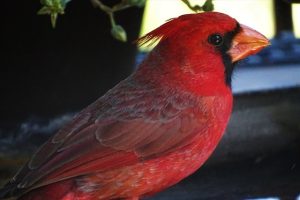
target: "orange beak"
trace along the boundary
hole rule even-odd
[[[229,53],[232,59],[232,62],[235,62],[245,58],[258,52],[270,44],[269,40],[263,35],[260,33],[244,25],[241,25],[241,30],[233,39],[232,46],[230,50],[229,49]]]

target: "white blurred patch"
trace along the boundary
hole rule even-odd
[[[50,119],[44,119],[36,117],[32,117],[23,122],[18,126],[19,128],[12,130],[4,130],[0,129],[0,150],[10,149],[10,146],[15,144],[19,144],[24,142],[28,142],[32,137],[38,136],[46,138],[53,134],[65,124],[72,119],[75,114],[75,112],[73,113],[66,113]],[[39,145],[38,141],[37,140],[37,145]]]
[[[283,65],[285,66],[271,67],[255,67],[255,69],[250,67],[246,68],[236,68],[232,81],[233,93],[237,94],[238,93],[245,93],[259,91],[265,91],[277,89],[290,88],[300,87],[300,69],[299,65]]]
[[[245,199],[246,200],[280,200],[280,198],[276,197],[266,197],[264,198],[259,198]]]
[[[74,114],[75,113],[66,113],[68,114],[64,114],[43,122],[41,120],[35,119],[37,120],[32,119],[24,122],[20,125],[20,134],[28,134],[36,132],[38,132],[42,134],[45,133],[45,134],[54,133],[52,132],[58,129],[67,122],[71,120],[73,118]]]

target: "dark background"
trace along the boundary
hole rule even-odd
[[[126,76],[133,70],[136,47],[132,43],[138,36],[142,13],[142,9],[134,8],[117,13],[116,19],[128,32],[128,43],[121,43],[111,38],[109,19],[104,13],[92,6],[90,1],[74,0],[68,4],[65,15],[59,16],[57,26],[54,30],[51,26],[49,16],[37,16],[37,12],[41,7],[39,1],[35,0],[2,1],[0,16],[2,20],[1,27],[0,47],[1,57],[0,80],[1,89],[0,108],[0,122],[1,127],[13,126],[17,123],[32,116],[51,117],[69,111],[77,111],[85,107]],[[107,1],[113,4],[117,1]]]
[[[32,116],[47,117],[53,117],[62,113],[81,110],[129,74],[133,69],[136,52],[136,47],[132,42],[138,37],[143,9],[139,8],[132,8],[117,13],[116,19],[128,32],[128,43],[121,43],[111,38],[109,20],[105,13],[93,7],[90,1],[74,0],[67,5],[66,14],[58,18],[57,28],[52,29],[49,16],[37,16],[37,12],[41,7],[38,0],[30,0],[24,1],[16,0],[14,1],[2,1],[0,16],[2,20],[0,43],[1,60],[0,77],[1,92],[0,105],[0,127],[10,127]],[[291,15],[291,5],[283,1],[274,1],[276,13],[276,32],[292,30]],[[107,0],[103,3],[115,4],[119,0]]]

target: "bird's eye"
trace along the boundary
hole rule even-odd
[[[223,37],[219,34],[213,34],[208,37],[208,42],[211,44],[215,46],[219,46],[223,44]]]

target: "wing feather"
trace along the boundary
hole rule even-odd
[[[80,113],[40,148],[38,152],[34,155],[28,163],[17,175],[11,184],[16,184],[14,194],[19,189],[28,190],[68,178],[89,173],[92,171],[103,171],[136,163],[141,159],[149,159],[154,156],[160,156],[176,149],[186,143],[187,138],[192,138],[201,131],[205,125],[205,120],[200,123],[194,116],[195,112],[200,113],[199,109],[199,99],[195,99],[191,94],[179,94],[174,90],[167,91],[163,89],[137,83],[130,77],[122,82]],[[205,118],[205,111],[202,117],[199,118]]]

